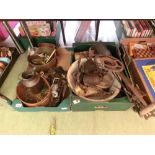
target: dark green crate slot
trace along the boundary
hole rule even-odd
[[[51,43],[56,45],[56,42],[55,37],[50,37],[52,36],[48,37],[40,37],[32,38],[32,42],[34,47],[37,47],[39,43]],[[28,49],[29,45],[28,39],[26,37],[22,37],[20,36],[19,35],[18,40],[23,49],[26,50]]]

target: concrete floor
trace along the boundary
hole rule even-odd
[[[155,134],[155,118],[151,118],[148,120],[139,117],[137,113],[133,112],[131,108],[127,111],[107,112],[103,111],[87,112],[18,112],[7,106],[7,105],[4,101],[0,100],[0,134],[10,134],[43,135],[47,135],[51,133],[49,132],[51,123],[54,117],[56,118],[56,134],[85,134],[89,135],[96,134],[103,134],[105,135],[110,134],[114,135],[131,134]],[[14,99],[16,95],[15,88],[18,81],[18,77],[21,72],[26,69],[27,63],[25,60],[27,54],[22,54],[19,58],[7,78],[0,90],[0,92],[12,99]]]

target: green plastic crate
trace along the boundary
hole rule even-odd
[[[65,99],[56,107],[24,107],[21,102],[20,100],[16,99],[15,98],[12,102],[8,102],[8,103],[14,110],[22,112],[33,112],[46,111],[57,112],[61,112],[70,111],[70,97],[71,99],[70,94],[72,93],[69,93],[69,96]],[[73,49],[71,48],[67,48],[67,50],[71,52]],[[25,41],[24,44],[26,44]],[[70,62],[71,64],[71,59]]]
[[[86,101],[80,98],[73,93],[71,95],[71,107],[72,111],[93,111],[97,110],[114,111],[123,111],[127,110],[133,106],[133,105],[128,99],[124,92],[120,95],[119,93],[119,97],[116,98],[109,102],[99,102],[97,103]],[[82,43],[75,43],[73,44],[74,52],[85,51],[87,51],[92,44],[94,42],[86,42]],[[119,58],[119,52],[117,46],[114,42],[104,42],[103,44],[109,49],[114,57]],[[74,61],[74,58],[71,59]]]

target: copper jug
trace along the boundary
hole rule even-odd
[[[37,94],[35,93],[40,93],[43,88],[43,83],[42,79],[39,74],[34,72],[35,71],[30,70],[26,70],[28,71],[23,72],[21,76],[22,76],[22,81],[21,81],[25,87],[26,87],[32,90],[31,91],[31,92]]]

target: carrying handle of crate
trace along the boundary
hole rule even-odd
[[[103,105],[101,106],[96,106],[94,107],[97,111],[98,110],[108,109],[108,107]]]

